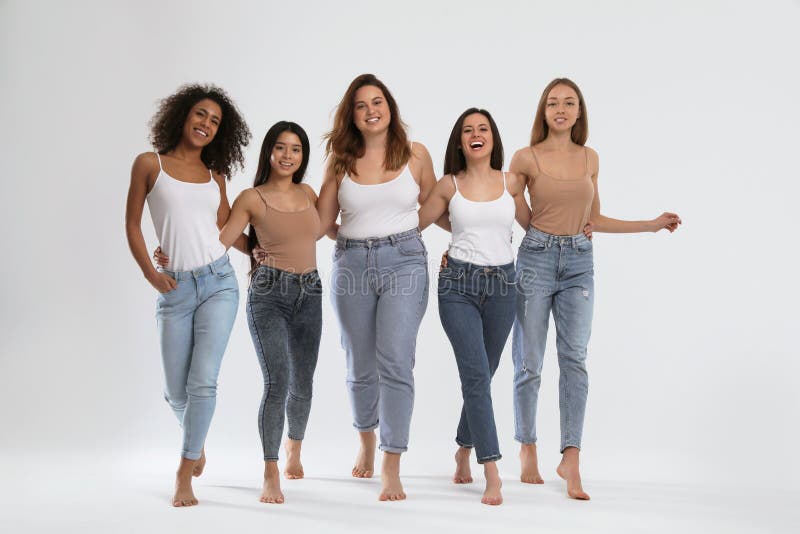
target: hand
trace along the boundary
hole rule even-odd
[[[160,293],[167,293],[177,288],[177,281],[165,273],[157,271],[152,271],[154,272],[146,277],[153,287]]]
[[[440,263],[440,269],[446,268],[448,263],[447,260],[447,251],[445,251],[442,255],[442,257]]]
[[[658,217],[652,220],[651,223],[653,228],[652,231],[657,232],[662,229],[666,229],[671,233],[675,231],[682,222],[680,218],[676,213],[664,212]]]
[[[593,231],[593,225],[591,221],[590,221],[584,226],[583,230],[583,234],[590,240],[592,239]]]
[[[155,263],[159,266],[163,268],[167,267],[169,261],[169,257],[163,253],[161,247],[159,246],[153,251],[153,259]]]
[[[257,244],[252,251],[252,255],[257,264],[262,264],[266,260],[268,255],[266,250],[262,248]]]

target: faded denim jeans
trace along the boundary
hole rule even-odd
[[[588,378],[586,366],[587,347],[591,331],[594,292],[593,271],[593,244],[582,234],[571,236],[554,236],[531,227],[521,243],[517,259],[518,303],[513,335],[515,434],[515,439],[524,444],[536,443],[536,412],[549,320],[552,311],[556,329],[559,372],[559,399],[561,438],[561,451],[568,447],[580,448],[588,388]]]
[[[316,270],[301,275],[261,265],[254,270],[248,292],[247,309],[248,325],[263,374],[264,388],[258,415],[258,426],[265,460],[277,461],[285,420],[288,419],[288,438],[295,440],[303,440],[311,407],[313,379],[318,357],[322,323],[321,306],[322,285]]]
[[[515,269],[513,264],[487,267],[459,261],[447,257],[447,266],[440,269],[438,287],[439,312],[442,325],[453,347],[461,381],[463,404],[455,440],[461,447],[476,448],[477,461],[481,463],[500,460],[500,454],[491,395],[491,380],[498,366],[502,352],[514,322],[517,296],[515,282]]]
[[[165,378],[165,396],[183,429],[182,457],[192,460],[199,460],[216,404],[217,380],[222,360],[237,312],[239,292],[235,273],[226,254],[210,264],[191,271],[178,271],[160,270],[177,280],[177,288],[158,297],[156,314]]]
[[[401,453],[407,451],[414,396],[413,370],[418,330],[427,305],[428,289],[427,253],[418,230],[414,229],[382,238],[350,239],[340,236],[336,243],[332,281],[332,299],[340,324],[342,345],[346,353],[348,386],[355,428],[360,431],[368,431],[380,426],[379,446],[384,452]]]

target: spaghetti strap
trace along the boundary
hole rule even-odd
[[[261,199],[265,206],[266,211],[269,211],[269,206],[261,192],[255,187],[253,189],[256,191]]]
[[[453,174],[451,175],[452,179],[456,192],[458,192],[458,188],[456,179],[455,174]]]
[[[507,176],[505,171],[503,171],[503,177],[504,187],[504,191],[508,191],[507,186]]]
[[[531,145],[530,149],[537,167],[537,171],[541,174],[542,170],[534,149]]]
[[[163,171],[163,168],[162,163],[160,158],[160,154],[156,151],[153,152],[156,154],[159,165],[160,172],[161,171]]]

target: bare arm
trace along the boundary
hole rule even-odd
[[[253,216],[253,204],[255,200],[253,196],[258,194],[252,189],[247,189],[240,194],[235,200],[232,209],[229,209],[229,214],[225,223],[221,229],[219,239],[226,249],[236,245],[244,237],[246,247],[246,236],[242,233]]]
[[[231,211],[230,205],[226,193],[226,182],[223,176],[214,171],[213,175],[219,186],[220,192],[220,204],[217,215],[217,226],[222,231],[230,215]],[[226,244],[226,249],[232,246],[244,254],[249,256],[249,251],[247,251],[247,236],[240,231],[240,235],[236,238],[232,244]],[[242,230],[245,228],[243,225]]]
[[[434,190],[437,184],[432,159],[428,150],[422,143],[415,142],[412,148],[412,158],[414,159],[413,172],[413,176],[419,176],[420,193],[418,199],[420,206],[423,205]],[[450,223],[447,211],[447,207],[445,204],[445,210],[437,216],[435,221],[429,222],[423,226],[421,222],[419,227],[422,229],[428,226],[433,222],[442,228],[447,231],[451,231]]]
[[[441,218],[446,217],[448,206],[454,192],[454,187],[452,184],[452,178],[448,175],[440,179],[436,184],[420,208],[418,213],[419,217],[419,229],[423,230],[433,223],[438,223]]]
[[[608,233],[627,233],[656,232],[662,229],[666,229],[670,232],[674,232],[682,221],[677,214],[666,212],[654,219],[637,221],[620,220],[605,216],[601,212],[598,184],[599,164],[599,157],[594,150],[589,149],[590,166],[593,170],[592,177],[594,188],[594,196],[591,209],[590,219],[592,226],[592,231]]]
[[[514,200],[515,206],[515,219],[522,228],[527,231],[530,225],[531,217],[531,210],[525,198],[524,191],[525,191],[526,181],[519,175],[509,172],[506,177],[509,191]]]
[[[131,181],[127,198],[125,219],[126,227],[126,235],[130,250],[145,277],[155,289],[162,293],[167,292],[177,287],[177,282],[169,276],[156,270],[150,260],[141,228],[141,221],[146,197],[149,191],[150,182],[157,174],[155,158],[152,154],[145,153],[138,156],[134,162],[131,172]]]
[[[329,163],[326,167],[323,182],[317,202],[317,208],[320,220],[320,232],[319,236],[328,235],[331,239],[335,239],[338,228],[336,221],[340,211],[338,200],[338,191],[339,185],[338,178],[334,172],[332,167]]]

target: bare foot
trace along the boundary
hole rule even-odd
[[[287,438],[285,445],[285,449],[287,456],[287,460],[283,475],[288,479],[300,479],[304,478],[304,473],[302,464],[300,458],[302,441],[290,439]]]
[[[561,462],[557,468],[557,472],[560,477],[567,481],[567,491],[570,498],[581,500],[589,500],[590,496],[583,490],[579,470],[579,449],[573,447],[569,447],[564,450]]]
[[[197,477],[201,476],[204,470],[206,462],[206,458],[204,450],[204,446],[201,451],[201,455],[200,459],[196,461],[195,466],[193,470],[192,476]]]
[[[496,462],[486,462],[484,465],[484,470],[486,481],[486,487],[481,502],[488,505],[498,505],[502,504],[503,500],[501,492],[502,483],[497,469]]]
[[[406,499],[406,494],[404,493],[399,474],[400,460],[400,454],[384,452],[381,477],[383,485],[379,500],[384,501],[397,501]]]
[[[372,478],[374,471],[374,462],[376,443],[376,437],[374,431],[359,432],[361,446],[356,461],[355,465],[352,470],[352,476],[358,478]]]
[[[459,447],[455,455],[456,469],[453,479],[454,484],[464,484],[473,482],[473,479],[471,475],[470,462],[471,448]]]
[[[193,493],[192,486],[192,476],[196,461],[185,458],[181,458],[179,468],[176,474],[175,491],[172,501],[173,507],[185,507],[197,505],[198,501]]]
[[[276,461],[265,461],[264,482],[263,480],[262,494],[259,500],[263,503],[280,504],[284,503],[284,496],[281,491],[280,484],[280,477]]]
[[[535,443],[533,444],[522,444],[520,450],[521,474],[520,479],[522,483],[537,484],[543,484],[544,482],[539,472],[536,445]]]

